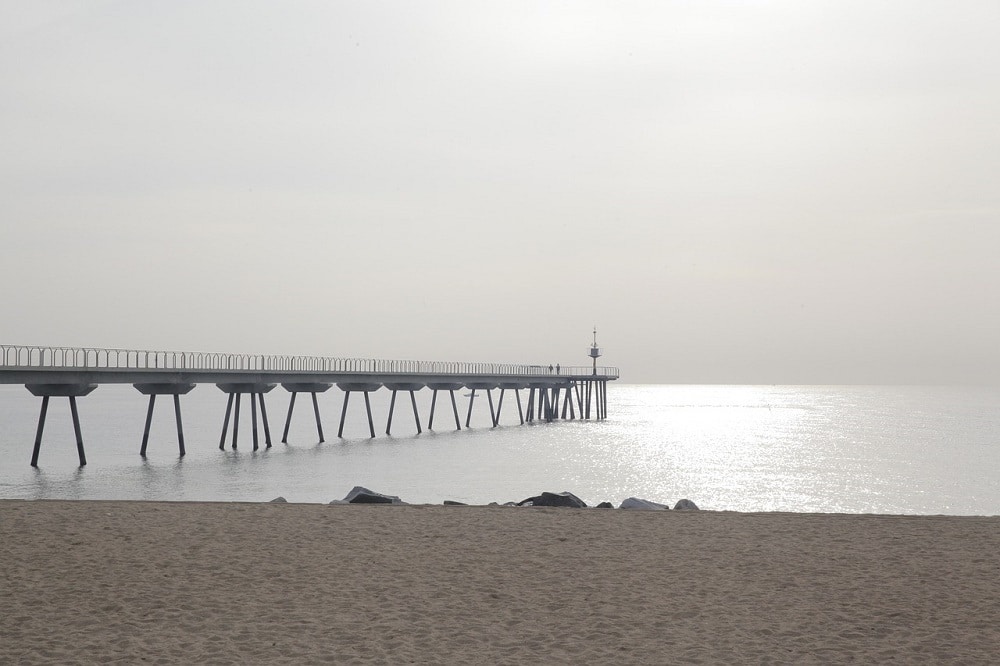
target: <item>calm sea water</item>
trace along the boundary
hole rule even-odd
[[[325,502],[342,497],[357,484],[416,503],[516,501],[543,491],[572,491],[590,504],[635,496],[670,504],[687,497],[703,508],[716,510],[984,515],[1000,515],[1000,388],[934,387],[610,385],[608,419],[604,422],[571,421],[519,426],[513,396],[508,394],[500,428],[489,428],[487,401],[477,397],[472,427],[456,433],[447,394],[439,395],[436,431],[417,434],[407,393],[398,394],[392,437],[383,436],[390,394],[384,390],[371,395],[379,438],[369,439],[363,398],[352,394],[344,440],[335,437],[344,395],[335,389],[319,396],[327,442],[319,444],[308,395],[299,396],[287,446],[279,442],[289,395],[278,388],[267,397],[274,448],[252,452],[249,407],[245,400],[238,451],[218,449],[226,396],[213,387],[200,386],[182,400],[187,456],[179,459],[170,398],[159,397],[146,460],[138,456],[147,400],[129,386],[104,386],[78,401],[89,465],[78,468],[68,400],[51,401],[38,470],[28,466],[40,403],[21,386],[0,386],[0,498],[31,498],[265,501],[280,495],[294,502]],[[431,392],[416,394],[425,429]],[[464,425],[466,398],[458,403]]]

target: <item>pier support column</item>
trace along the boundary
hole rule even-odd
[[[471,418],[476,391],[475,389],[471,389],[469,399],[467,415],[465,425],[466,429],[470,427]]]
[[[253,451],[259,450],[258,422],[257,413],[257,398],[260,397],[261,405],[261,416],[265,433],[266,446],[270,447],[270,436],[267,418],[266,409],[263,405],[263,394],[272,390],[277,385],[270,383],[217,383],[217,387],[229,395],[219,450],[225,449],[225,443],[231,414],[233,423],[232,449],[236,450],[238,446],[238,436],[241,402],[242,395],[251,394],[251,407],[253,442]]]
[[[268,420],[264,398],[264,392],[257,393],[262,417],[262,423],[264,430],[266,448],[271,448],[272,444],[271,440]]]
[[[492,426],[494,429],[497,425],[497,415],[494,409],[494,404],[492,396],[492,388],[486,389],[490,411]]]
[[[608,384],[607,380],[601,380],[601,419],[602,421],[608,418]]]
[[[525,420],[519,392],[523,388],[527,388],[527,384],[520,382],[505,382],[499,382],[499,387],[501,392],[496,415],[495,426],[499,425],[505,393],[506,390],[513,390],[516,399],[520,424],[524,424]]]
[[[317,397],[316,393],[322,393],[330,389],[333,384],[327,383],[282,383],[281,386],[291,393],[285,424],[281,441],[286,444],[291,420],[297,394],[301,392],[307,392],[311,394],[313,408],[319,441],[321,443],[325,441],[324,436]]]
[[[461,430],[461,424],[455,396],[455,390],[460,389],[465,385],[461,383],[445,382],[436,382],[426,384],[433,391],[430,415],[428,423],[428,429],[433,430],[434,417],[436,406],[436,399],[438,391],[443,390],[448,390],[450,397],[456,426],[456,430]]]
[[[137,383],[132,386],[142,394],[149,396],[148,406],[140,452],[140,456],[145,457],[148,443],[156,395],[169,395],[173,396],[175,418],[178,440],[179,455],[183,457],[186,453],[183,432],[180,404],[180,395],[185,395],[195,388],[195,383]]]
[[[461,429],[460,419],[455,394],[455,390],[451,389],[449,392],[455,420],[456,428],[457,431]]]
[[[470,427],[476,390],[486,390],[490,411],[490,420],[492,427],[496,427],[497,423],[497,415],[495,409],[491,391],[497,387],[499,383],[493,382],[468,382],[463,385],[470,390],[469,404],[466,421],[466,428]]]
[[[563,390],[563,402],[561,414],[561,418],[566,421],[567,417],[567,412],[571,420],[576,418],[573,403],[573,395],[572,386],[566,386]]]
[[[419,416],[415,396],[415,390],[410,390],[411,403],[413,411],[417,433],[421,435],[422,430]]]
[[[31,461],[31,467],[37,467],[43,433],[50,397],[67,397],[69,401],[80,467],[87,464],[84,448],[76,399],[90,394],[98,386],[94,384],[25,384],[27,390],[37,397],[42,397],[42,402]]]
[[[496,414],[493,425],[493,427],[497,427],[499,423],[500,415],[501,417],[503,403],[506,389],[501,386],[500,389],[500,394],[497,405]]]
[[[558,407],[557,396],[558,386],[552,381],[534,382],[526,384],[529,391],[528,420],[533,422],[535,419],[550,422],[558,417]]]
[[[391,434],[391,426],[395,403],[397,391],[396,390],[392,390],[391,394],[389,411],[387,419],[387,424],[385,433],[387,436]]]
[[[412,408],[414,416],[417,434],[422,434],[422,429],[415,397],[415,391],[422,389],[426,385],[421,382],[387,382],[383,385],[388,389],[392,391],[392,396],[390,402],[390,407],[385,434],[390,435],[392,420],[397,391],[407,391],[410,395]]]
[[[374,422],[372,416],[369,393],[377,390],[383,386],[383,383],[371,382],[340,382],[336,384],[345,394],[344,402],[338,432],[338,437],[343,438],[343,431],[351,392],[359,391],[364,393],[370,434],[371,438],[376,437],[374,426]]]
[[[433,430],[433,425],[434,413],[436,406],[436,401],[437,397],[438,389],[432,389],[432,398],[429,418],[428,423],[428,430]]]

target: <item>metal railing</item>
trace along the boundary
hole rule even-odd
[[[0,345],[0,368],[88,370],[170,370],[193,371],[343,373],[474,375],[520,376],[551,376],[557,374],[556,368],[547,365],[399,360],[280,355],[260,355],[200,352],[189,352],[38,346]],[[588,375],[594,372],[591,366],[561,366],[557,373],[563,375]],[[619,376],[618,368],[598,366],[596,374],[615,378]]]

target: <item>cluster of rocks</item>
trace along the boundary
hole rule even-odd
[[[502,505],[494,502],[488,506],[519,506],[582,508],[588,508],[587,504],[572,493],[563,491],[559,493],[543,492],[539,495],[527,498],[518,502],[508,502]],[[377,492],[357,485],[341,500],[334,500],[329,504],[389,504],[402,505],[407,504],[398,497]],[[634,497],[630,497],[621,502],[618,509],[641,510],[670,510],[668,505]],[[673,510],[698,510],[698,506],[690,499],[681,499],[674,505]],[[593,508],[606,509],[613,509],[614,505],[609,502],[601,502]],[[443,504],[451,506],[464,505],[464,503],[445,499]],[[283,497],[277,497],[270,502],[282,503],[288,501]]]

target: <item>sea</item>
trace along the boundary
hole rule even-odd
[[[408,393],[398,393],[390,437],[384,434],[391,393],[384,389],[370,394],[377,437],[370,438],[363,394],[352,393],[345,417],[343,438],[337,436],[345,395],[335,388],[318,396],[325,441],[320,442],[309,394],[299,394],[286,445],[280,442],[290,396],[279,387],[266,396],[272,446],[266,449],[261,425],[259,450],[253,451],[249,400],[244,400],[237,448],[233,450],[231,429],[223,451],[219,447],[227,396],[213,386],[199,386],[181,399],[186,455],[179,457],[173,405],[168,395],[157,399],[146,458],[139,455],[148,400],[129,385],[104,385],[77,401],[88,465],[79,466],[68,399],[51,399],[37,469],[29,466],[41,401],[19,385],[0,385],[0,498],[260,502],[283,496],[290,502],[325,503],[340,499],[358,485],[414,503],[441,504],[445,499],[471,504],[516,502],[545,491],[570,491],[591,505],[637,497],[672,506],[683,498],[706,510],[951,515],[1000,515],[1000,387],[877,386],[634,385],[610,383],[607,420],[565,420],[521,425],[514,393],[506,392],[499,427],[492,427],[484,393],[477,393],[470,427],[465,427],[468,391],[456,392],[462,429],[457,431],[448,392],[439,392],[433,430],[428,430],[431,391],[415,393],[422,432],[418,432]]]

